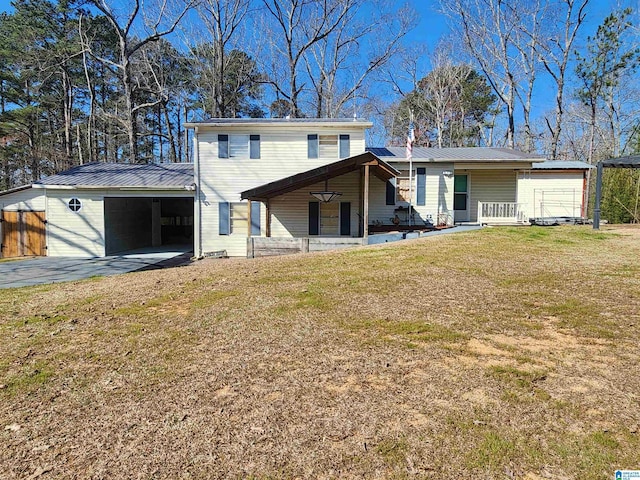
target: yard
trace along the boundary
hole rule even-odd
[[[611,479],[616,468],[640,469],[640,227],[610,227],[599,234],[585,227],[498,228],[330,253],[250,260],[207,260],[188,267],[61,284],[0,291],[0,478],[450,478]]]

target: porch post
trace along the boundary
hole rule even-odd
[[[270,199],[267,199],[265,205],[266,205],[265,212],[266,217],[265,234],[266,237],[271,237],[271,220],[270,203]]]
[[[595,201],[594,211],[593,230],[599,230],[600,226],[601,200],[602,181],[603,169],[603,165],[601,161],[597,163],[597,171]]]
[[[365,165],[364,176],[364,192],[363,197],[364,204],[363,221],[364,225],[363,234],[363,238],[366,239],[368,238],[369,209],[369,165]]]
[[[252,203],[253,203],[251,198],[249,198],[248,201],[248,214],[247,212],[248,220],[248,226],[247,237],[251,237],[252,235]]]

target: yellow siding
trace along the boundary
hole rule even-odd
[[[319,183],[306,188],[273,198],[270,203],[272,219],[271,228],[271,237],[308,237],[309,216],[308,212],[309,202],[315,200],[309,193],[313,191],[324,190],[324,183]],[[342,192],[342,196],[335,202],[351,202],[350,214],[351,236],[358,236],[359,219],[358,215],[359,207],[359,186],[360,176],[357,171],[328,180],[328,189]],[[376,178],[377,183],[383,183]]]
[[[517,193],[517,172],[513,170],[470,170],[466,172],[456,169],[456,174],[466,173],[469,175],[470,211],[470,222],[477,222],[477,218],[478,202],[516,202]]]
[[[52,256],[75,257],[89,257],[104,256],[104,221],[103,192],[81,192],[70,190],[47,190],[47,235],[48,255]],[[82,203],[81,211],[75,212],[71,211],[68,206],[69,200],[74,197],[79,198]]]
[[[442,176],[442,172],[448,170],[453,172],[453,164],[446,163],[428,164],[413,163],[412,194],[416,225],[420,225],[430,218],[435,224],[439,213],[448,213],[453,216],[453,177]],[[395,205],[386,205],[386,187],[384,182],[376,179],[371,182],[370,203],[370,223],[377,221],[390,226],[396,208],[401,206],[405,207],[409,203],[397,201]],[[426,168],[426,181],[425,206],[417,205],[416,188],[416,178],[417,168]],[[409,168],[407,162],[393,162],[392,166],[401,171],[401,177],[407,177]]]
[[[75,257],[86,257],[105,256],[104,197],[189,197],[194,193],[186,191],[156,191],[152,192],[130,191],[47,189],[47,237],[48,255],[52,256]],[[74,212],[69,209],[68,203],[71,198],[77,198],[83,203],[80,211]]]
[[[41,211],[45,210],[45,202],[44,189],[27,188],[27,189],[0,196],[0,210],[11,211],[26,210]]]
[[[518,202],[523,204],[528,218],[551,216],[563,216],[578,217],[582,215],[583,194],[584,184],[582,171],[529,171],[518,174]]]
[[[336,128],[328,127],[301,129],[286,129],[270,126],[252,127],[248,126],[220,127],[200,127],[198,131],[198,159],[200,163],[200,186],[201,218],[202,252],[226,250],[229,256],[246,256],[246,235],[218,235],[219,217],[218,203],[223,202],[239,202],[241,192],[277,180],[327,164],[335,162],[338,158],[307,159],[307,134],[350,134],[350,156],[365,153],[364,126],[358,125],[351,128],[345,127]],[[261,159],[218,159],[217,134],[238,134],[260,134]],[[264,204],[261,210],[261,220],[262,236],[266,223]],[[274,228],[279,228],[272,220],[272,236],[276,236]],[[357,205],[352,204],[352,213],[357,210]],[[308,197],[305,201],[306,210],[308,207]],[[305,218],[308,213],[305,209]]]

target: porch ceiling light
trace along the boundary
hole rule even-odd
[[[342,192],[332,191],[328,191],[328,180],[325,180],[325,187],[323,191],[310,192],[310,195],[314,197],[320,201],[324,203],[329,203],[335,200],[339,197],[342,196]]]
[[[342,192],[328,191],[318,191],[316,192],[310,192],[311,195],[320,201],[324,203],[329,203],[333,201],[339,197],[342,196]]]

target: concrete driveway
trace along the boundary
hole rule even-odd
[[[161,252],[150,252],[143,250],[128,252],[122,254],[100,258],[43,257],[19,259],[0,262],[0,289],[78,280],[96,276],[108,276],[131,272],[164,268],[188,264],[193,253],[178,249],[167,249]]]

